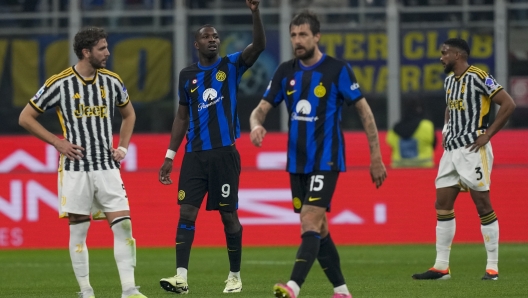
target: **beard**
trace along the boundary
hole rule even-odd
[[[302,54],[297,55],[296,52],[297,49],[300,49],[298,48],[296,48],[296,50],[294,52],[294,56],[299,59],[301,60],[305,60],[309,59],[313,57],[315,52],[315,47],[311,48],[313,49],[300,48],[304,50],[306,51]]]
[[[89,60],[90,65],[95,69],[100,69],[104,68],[103,63],[102,61],[99,61],[92,57],[90,57]]]
[[[453,71],[454,65],[454,63],[448,63],[445,65],[444,72],[446,74],[448,74]]]

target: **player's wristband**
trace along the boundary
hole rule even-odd
[[[444,124],[442,131],[442,134],[445,134],[448,130],[448,124]]]
[[[128,150],[127,148],[120,146],[116,149],[123,151],[121,152],[124,152],[125,156],[127,154]]]
[[[170,149],[167,149],[166,155],[165,158],[168,158],[172,160],[174,159],[176,152]]]
[[[252,132],[258,128],[260,127],[264,127],[261,125],[257,125],[251,129],[251,133]]]

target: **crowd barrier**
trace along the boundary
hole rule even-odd
[[[436,222],[434,181],[437,169],[388,169],[388,178],[382,187],[377,189],[370,179],[368,144],[363,132],[349,132],[345,134],[347,153],[347,172],[341,174],[328,217],[333,237],[337,244],[377,244],[434,243]],[[0,142],[0,249],[67,247],[69,230],[67,220],[57,218],[57,153],[54,148],[33,137],[25,136],[2,136]],[[243,168],[241,173],[239,213],[244,229],[243,244],[252,246],[297,245],[300,239],[299,217],[292,212],[288,173],[284,171],[287,135],[280,133],[271,133],[266,136],[262,148],[252,146],[246,133],[236,143],[241,155]],[[170,138],[168,134],[138,134],[133,136],[126,159],[122,165],[122,175],[130,202],[134,236],[139,247],[165,247],[173,245],[179,210],[177,203],[177,183],[182,153],[178,152],[172,177],[175,184],[168,186],[158,183],[158,173]],[[491,198],[500,223],[500,240],[508,242],[528,242],[528,234],[524,230],[528,223],[524,211],[528,209],[528,202],[525,197],[528,192],[528,157],[528,130],[509,130],[501,132],[492,139],[495,158],[492,174]],[[456,242],[482,242],[479,217],[468,193],[460,193],[455,206],[457,221]],[[219,213],[201,210],[196,225],[195,246],[220,246],[226,244]],[[114,244],[107,221],[92,221],[87,243],[91,247],[110,247]],[[380,132],[383,159],[386,165],[390,165],[390,151],[384,141],[385,133]],[[437,147],[435,157],[436,165],[441,156],[443,148]]]

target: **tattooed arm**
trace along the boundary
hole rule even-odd
[[[263,126],[266,116],[272,107],[270,103],[262,99],[259,104],[252,112],[250,116],[250,127],[251,129],[250,138],[252,142],[255,146],[260,147],[266,132],[265,128]]]
[[[355,106],[361,119],[364,129],[366,133],[369,144],[370,154],[371,159],[370,170],[371,177],[377,188],[380,187],[387,176],[386,170],[382,160],[379,141],[377,128],[374,117],[370,108],[365,98],[362,98],[357,102]]]

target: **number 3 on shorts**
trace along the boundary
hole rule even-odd
[[[224,184],[221,189],[222,191],[222,197],[227,198],[230,194],[230,185],[228,184]]]
[[[483,177],[483,173],[481,171],[481,167],[476,167],[475,170],[476,174],[477,174],[480,176],[476,179],[477,181],[482,179]]]

